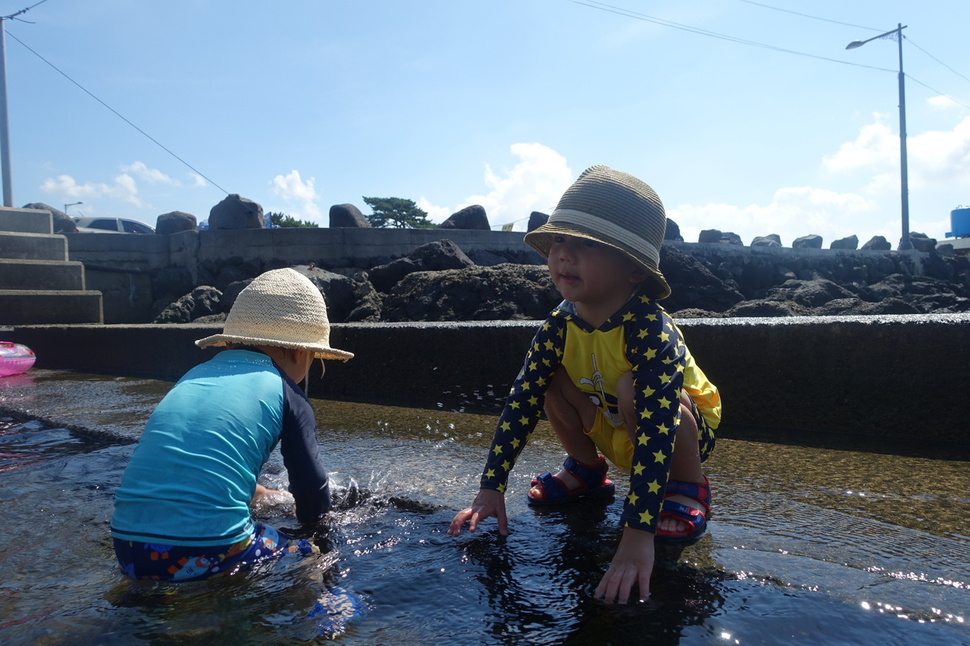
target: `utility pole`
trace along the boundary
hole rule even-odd
[[[10,151],[7,89],[5,55],[5,18],[0,18],[0,173],[2,173],[3,195],[3,207],[13,207],[12,185]]]

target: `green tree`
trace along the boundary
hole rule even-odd
[[[318,228],[319,225],[310,221],[300,220],[296,219],[291,216],[278,212],[271,212],[267,213],[269,217],[270,224],[284,228],[294,228],[298,227],[303,228]]]
[[[435,224],[429,221],[427,212],[419,208],[413,200],[391,197],[387,198],[363,197],[364,202],[372,209],[373,213],[365,216],[372,226],[376,228],[434,228]]]

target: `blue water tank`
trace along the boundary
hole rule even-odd
[[[947,233],[945,237],[959,237],[970,236],[970,207],[959,207],[951,211],[951,227],[952,231]]]

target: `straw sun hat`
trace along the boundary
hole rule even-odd
[[[353,357],[353,353],[333,348],[329,344],[330,328],[325,301],[320,292],[308,278],[293,269],[286,268],[264,272],[240,292],[227,317],[222,333],[195,341],[200,348],[230,344],[265,345],[314,351],[316,358],[348,360]]]
[[[665,210],[657,193],[648,185],[632,175],[598,164],[585,170],[563,195],[546,223],[525,235],[524,240],[546,259],[555,236],[566,235],[594,240],[612,247],[626,254],[646,271],[648,278],[644,282],[648,294],[657,299],[666,298],[672,292],[659,267],[659,254],[666,228]]]

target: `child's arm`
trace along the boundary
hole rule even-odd
[[[497,425],[481,480],[481,488],[471,506],[457,513],[449,527],[448,534],[457,536],[465,522],[470,522],[469,531],[475,531],[479,522],[491,516],[497,517],[500,534],[507,534],[507,521],[504,497],[509,474],[541,415],[545,392],[553,373],[558,366],[562,355],[561,346],[565,336],[559,332],[563,327],[563,322],[551,317],[541,326],[527,352],[523,366],[514,382]]]

